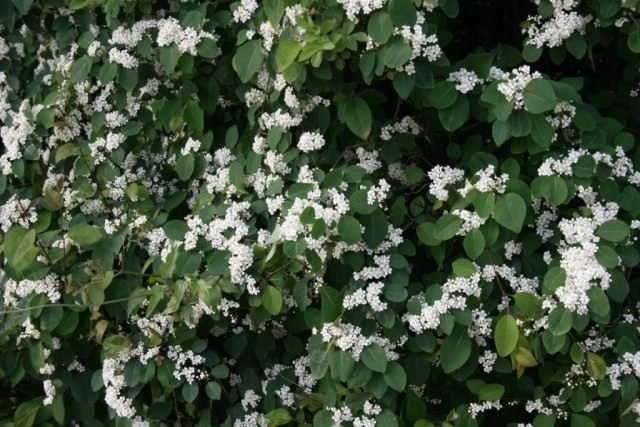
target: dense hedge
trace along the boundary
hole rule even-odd
[[[4,0],[0,2],[0,236],[2,244],[0,298],[0,426],[64,425],[305,426],[634,426],[640,424],[640,294],[638,237],[640,232],[640,150],[635,138],[640,129],[640,3],[636,0],[263,0]]]

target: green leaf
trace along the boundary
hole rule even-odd
[[[84,223],[80,224],[76,224],[69,229],[68,236],[77,243],[81,246],[85,247],[92,245],[96,243],[103,237],[103,233],[98,227],[94,226]]]
[[[532,181],[531,188],[533,194],[539,197],[542,197],[553,206],[557,206],[563,203],[567,198],[569,193],[567,184],[563,178],[557,175],[550,176],[541,176],[537,177]]]
[[[262,42],[258,40],[250,40],[238,48],[232,60],[232,65],[239,77],[242,83],[247,83],[261,68],[265,58],[265,54],[262,47]]]
[[[461,220],[458,216],[451,214],[446,214],[439,218],[435,225],[434,235],[437,239],[445,241],[450,239],[456,235],[460,228],[462,224]]]
[[[34,245],[36,237],[36,230],[28,230],[21,227],[14,227],[6,233],[3,247],[3,251],[7,261],[7,264],[19,273],[23,272],[35,259],[37,254],[39,253],[39,249]]]
[[[293,40],[282,40],[276,50],[276,64],[279,71],[281,72],[285,70],[294,63],[297,57],[301,50],[301,45],[297,41]]]
[[[634,27],[633,31],[630,32],[627,39],[627,44],[630,50],[634,53],[640,53],[640,30],[638,27]]]
[[[522,197],[515,193],[510,193],[498,198],[495,206],[494,215],[496,222],[509,230],[518,233],[521,231],[526,214],[526,204]]]
[[[171,220],[164,224],[162,228],[169,239],[177,241],[181,241],[189,230],[187,223],[183,220],[177,219],[175,220]]]
[[[618,266],[619,262],[619,256],[615,250],[611,246],[607,245],[601,245],[595,255],[598,262],[602,265],[607,268],[614,268]]]
[[[69,6],[73,9],[78,10],[84,8],[93,4],[96,0],[69,0]]]
[[[463,258],[459,258],[452,263],[452,267],[454,275],[458,277],[469,277],[473,275],[477,270],[476,266],[470,260]]]
[[[476,229],[477,230],[473,230],[466,235],[463,241],[463,247],[467,256],[470,258],[475,260],[477,258],[481,255],[485,248],[486,243],[484,235],[481,231]]]
[[[452,132],[459,128],[469,119],[470,113],[470,106],[466,96],[458,96],[454,104],[437,112],[441,123],[445,130]]]
[[[346,243],[350,245],[355,244],[359,242],[361,238],[361,228],[360,224],[354,217],[347,215],[343,215],[338,222],[338,226],[337,227],[340,238]]]
[[[528,292],[519,292],[514,295],[515,307],[522,313],[529,317],[534,318],[540,315],[542,308],[542,303],[539,298],[532,294]]]
[[[402,73],[397,73],[393,79],[393,86],[399,96],[403,99],[407,99],[411,94],[415,86],[415,79],[414,75],[410,75],[405,72],[400,72]]]
[[[56,151],[55,158],[55,163],[62,161],[71,156],[80,154],[80,149],[78,145],[74,143],[67,143],[63,145],[58,147]]]
[[[382,210],[378,208],[372,214],[360,216],[360,222],[365,228],[364,234],[362,236],[363,240],[369,248],[374,249],[378,247],[385,239],[388,231],[388,223],[387,216]]]
[[[460,93],[455,89],[455,83],[448,81],[442,81],[437,83],[433,89],[429,93],[427,97],[428,100],[434,108],[441,109],[449,107],[455,103]]]
[[[509,139],[510,136],[509,127],[507,123],[499,120],[495,120],[492,125],[492,137],[497,146],[500,146]]]
[[[160,62],[163,67],[166,74],[172,74],[177,64],[180,57],[180,52],[178,48],[175,44],[168,46],[164,46],[159,48],[159,58]]]
[[[523,137],[529,135],[532,129],[532,122],[529,114],[525,112],[520,110],[515,110],[509,117],[507,121],[507,125],[509,130],[509,135],[516,137]]]
[[[538,363],[534,355],[525,347],[519,346],[514,356],[516,363],[524,367],[532,367],[537,365]]]
[[[561,306],[558,306],[550,312],[549,317],[549,330],[554,336],[563,335],[570,331],[572,327],[573,322],[573,318],[572,313]]]
[[[186,383],[182,385],[181,393],[183,397],[187,403],[192,403],[197,397],[199,393],[199,387],[197,381],[192,383]]]
[[[486,401],[496,401],[501,399],[505,391],[505,387],[501,384],[497,384],[494,383],[490,384],[483,384],[480,388],[477,393],[479,400]]]
[[[530,137],[535,143],[542,147],[549,147],[552,143],[554,134],[554,130],[550,123],[541,115],[536,115],[531,117],[532,125]]]
[[[118,69],[117,63],[105,62],[101,67],[99,71],[98,77],[100,81],[104,84],[111,82],[115,77],[117,73]]]
[[[195,158],[191,153],[186,155],[180,155],[177,160],[175,166],[175,170],[179,177],[182,181],[186,181],[190,178],[194,171],[195,165]]]
[[[265,415],[269,422],[269,427],[275,427],[283,425],[290,423],[293,419],[291,415],[287,409],[281,408],[277,408],[270,411]]]
[[[329,357],[330,347],[322,341],[322,338],[318,335],[314,335],[309,340],[308,350],[309,352],[309,367],[314,378],[319,379],[324,377],[329,367]]]
[[[91,58],[87,56],[83,56],[75,61],[71,67],[70,74],[69,78],[71,83],[77,83],[85,79],[88,75],[90,71],[92,66],[92,62]]]
[[[389,39],[393,32],[393,24],[390,15],[382,11],[378,11],[371,15],[368,20],[367,29],[368,33],[374,41],[381,45],[385,44]]]
[[[219,50],[216,41],[208,38],[203,38],[197,47],[197,51],[198,55],[204,58],[212,59],[218,56]]]
[[[343,351],[333,351],[329,357],[329,366],[333,380],[344,382],[348,381],[355,367],[356,363],[351,354],[351,353]]]
[[[556,95],[550,82],[541,78],[537,78],[530,81],[524,89],[523,92],[523,99],[526,110],[532,113],[537,114],[552,111],[555,107],[557,103]]]
[[[344,119],[348,127],[354,134],[362,139],[367,139],[370,133],[372,124],[372,116],[371,111],[367,103],[361,97],[355,97],[347,101],[344,107]]]
[[[112,335],[105,339],[102,344],[102,350],[104,357],[112,357],[116,355],[122,351],[131,348],[131,342],[129,338],[125,336],[119,335]]]
[[[615,219],[604,222],[599,228],[598,227],[596,234],[605,240],[612,242],[621,242],[629,237],[630,230],[629,226],[623,221]]]
[[[184,117],[186,122],[191,129],[197,134],[201,134],[204,129],[204,112],[195,102],[191,102],[185,110]]]
[[[556,266],[549,269],[545,275],[543,279],[543,287],[544,293],[548,295],[554,293],[557,288],[563,285],[566,279],[566,272],[560,266]]]
[[[321,313],[324,321],[332,321],[339,317],[342,311],[342,307],[340,293],[336,289],[329,286],[324,286],[320,289],[321,307]]]
[[[586,292],[589,298],[588,307],[591,312],[598,316],[604,317],[610,315],[610,305],[609,300],[607,296],[603,290],[598,286],[593,286]]]
[[[451,335],[446,338],[443,342],[440,351],[441,369],[447,374],[448,374],[463,366],[470,357],[472,348],[472,343],[465,328],[458,325],[454,329]]]
[[[207,397],[208,397],[212,400],[220,400],[221,396],[221,389],[220,385],[216,382],[208,382],[205,390],[206,392]]]
[[[605,379],[606,375],[607,367],[606,363],[602,357],[595,353],[591,352],[587,352],[587,369],[591,377],[596,380],[601,381]]]
[[[572,414],[570,427],[596,427],[596,424],[588,416],[579,414]]]
[[[383,373],[386,371],[387,363],[387,359],[386,354],[384,350],[380,345],[374,343],[369,345],[361,352],[361,359],[365,366],[373,371]]]
[[[405,25],[412,26],[416,23],[417,17],[416,10],[412,1],[410,0],[390,0],[388,7],[389,13],[393,22],[396,27],[400,27]]]
[[[384,376],[385,381],[389,387],[401,393],[405,388],[407,381],[407,376],[404,369],[399,363],[395,362],[390,362],[387,366]]]
[[[497,322],[494,333],[494,339],[498,356],[505,357],[511,354],[515,349],[517,345],[519,337],[519,329],[515,318],[512,315],[508,314],[501,317]]]
[[[416,230],[419,240],[426,245],[431,246],[438,246],[441,242],[441,240],[435,237],[435,224],[431,222],[425,221],[418,226]]]
[[[14,422],[12,425],[15,427],[29,427],[33,426],[39,409],[42,407],[41,402],[41,398],[37,398],[20,404],[15,411],[14,416]]]
[[[261,295],[261,299],[263,307],[272,315],[276,315],[280,313],[283,304],[283,300],[282,295],[279,289],[271,285],[267,285],[263,290]]]
[[[406,64],[411,59],[412,53],[411,46],[401,37],[395,36],[384,46],[383,53],[383,60],[385,65],[390,68],[395,69],[399,68]]]
[[[36,117],[36,121],[41,124],[46,128],[52,127],[55,121],[55,109],[45,108],[38,113]]]

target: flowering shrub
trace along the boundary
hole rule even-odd
[[[635,141],[640,115],[640,3],[636,0],[558,0],[462,2],[455,0],[219,0],[7,0],[0,2],[0,236],[2,244],[0,296],[0,426],[61,425],[331,426],[636,426],[640,421],[640,282],[638,277],[640,220],[640,151]]]

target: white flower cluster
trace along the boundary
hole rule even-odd
[[[386,338],[376,334],[367,336],[363,335],[361,327],[348,323],[325,323],[320,331],[320,335],[323,342],[327,342],[334,341],[336,347],[346,352],[350,352],[354,359],[359,362],[362,351],[368,346],[372,344],[377,344],[385,350],[387,360],[393,361],[399,359],[399,354],[394,350],[403,344],[407,337],[402,337],[399,341],[395,343]]]
[[[482,366],[484,373],[492,373],[494,365],[498,357],[497,353],[493,352],[490,350],[485,350],[483,354],[479,356],[478,362]]]
[[[576,113],[576,107],[567,101],[558,102],[554,109],[553,115],[546,116],[546,119],[551,125],[555,130],[568,128],[571,124],[572,120]]]
[[[475,339],[476,343],[481,347],[487,347],[487,339],[492,335],[492,327],[491,329],[492,318],[487,311],[477,308],[471,311],[472,320],[471,324],[468,328],[468,333],[469,337]]]
[[[586,25],[594,18],[590,15],[582,16],[575,10],[579,4],[579,0],[550,0],[553,10],[553,15],[548,18],[544,18],[538,15],[528,17],[527,22],[522,31],[528,35],[527,43],[540,48],[544,46],[551,48],[559,46],[575,32],[584,34]]]
[[[35,327],[30,318],[29,317],[21,324],[23,330],[16,340],[18,344],[23,340],[33,339],[37,340],[40,339],[41,334],[39,329]]]
[[[481,403],[470,403],[469,406],[468,411],[471,417],[471,418],[475,419],[480,414],[489,410],[498,410],[502,408],[502,405],[500,401],[486,401]]]
[[[357,15],[362,14],[367,15],[374,11],[382,8],[386,4],[387,0],[337,0],[339,4],[341,4],[346,14],[348,19],[352,21],[357,21]]]
[[[376,205],[381,206],[382,204],[387,198],[391,188],[385,179],[379,179],[378,185],[374,185],[370,187],[367,191],[367,203],[372,206]]]
[[[410,75],[415,74],[415,67],[414,60],[420,58],[424,57],[430,62],[435,62],[444,54],[438,43],[438,38],[436,34],[426,35],[423,30],[426,20],[424,12],[418,11],[416,24],[412,26],[406,25],[395,28],[393,34],[402,36],[412,49],[412,54],[408,63],[398,68],[397,71],[403,71]]]
[[[448,166],[437,165],[428,171],[427,175],[431,181],[429,188],[429,193],[434,196],[438,200],[443,201],[447,201],[449,197],[449,190],[445,187],[456,183],[464,179],[464,170],[459,169]]]
[[[39,280],[31,280],[25,279],[18,282],[12,279],[8,279],[4,284],[3,288],[3,302],[8,307],[15,307],[24,298],[32,294],[45,295],[50,302],[55,303],[61,298],[60,287],[60,279],[54,274],[50,274]]]
[[[451,72],[448,77],[447,80],[455,83],[455,89],[461,93],[465,94],[473,90],[476,85],[481,85],[484,81],[473,71],[465,68],[461,68],[456,71]]]
[[[397,133],[410,134],[415,136],[419,135],[422,130],[422,128],[417,124],[413,118],[409,116],[406,116],[398,122],[391,124],[386,125],[381,128],[380,135],[380,140],[387,141],[391,140],[392,136]]]
[[[308,356],[301,356],[293,361],[294,373],[297,379],[298,386],[306,393],[311,393],[314,386],[317,384],[318,380],[311,374],[310,369],[310,362]]]
[[[500,175],[496,175],[495,165],[488,165],[487,167],[476,172],[473,179],[477,177],[477,181],[473,185],[468,181],[466,182],[465,187],[459,190],[459,192],[463,197],[473,188],[480,192],[494,192],[502,195],[506,189],[506,184],[509,179],[509,175],[505,173]]]
[[[245,391],[243,398],[241,400],[241,404],[244,410],[247,411],[250,409],[255,409],[258,405],[261,399],[261,397],[252,389],[250,389]]]
[[[391,275],[392,271],[390,263],[390,256],[386,255],[376,255],[372,258],[374,259],[375,266],[371,267],[365,267],[358,272],[353,273],[353,278],[356,280],[372,280],[381,279]]]
[[[606,221],[615,218],[619,207],[614,203],[610,202],[604,209],[595,209],[593,218],[581,217],[561,220],[558,226],[564,238],[558,250],[561,258],[560,263],[566,274],[566,279],[563,285],[556,289],[555,294],[567,309],[580,314],[586,314],[589,300],[587,293],[593,284],[597,284],[605,291],[609,286],[611,277],[606,268],[599,263],[596,257],[599,239],[596,233],[597,228]],[[595,208],[602,207],[594,205]]]
[[[19,199],[14,193],[0,208],[0,229],[6,233],[14,224],[28,229],[31,225],[37,221],[37,212],[34,206],[31,205],[31,199]]]
[[[342,304],[345,310],[350,310],[359,306],[368,306],[375,312],[380,312],[386,310],[387,306],[387,303],[380,300],[380,296],[382,293],[384,287],[384,283],[380,282],[372,282],[365,289],[361,288],[350,294],[345,296]]]
[[[185,236],[184,249],[189,250],[195,248],[199,237],[204,237],[214,249],[230,251],[231,255],[228,266],[232,283],[245,284],[252,292],[257,292],[254,286],[256,280],[248,274],[247,270],[253,262],[253,251],[250,245],[243,243],[243,239],[249,234],[249,227],[245,220],[249,214],[249,202],[231,202],[222,218],[214,218],[207,224],[198,216],[187,216],[187,224],[189,228]],[[233,231],[230,235],[228,231]]]
[[[467,234],[471,231],[479,228],[486,222],[486,218],[481,217],[474,211],[462,209],[455,209],[451,211],[451,214],[458,216],[462,220],[462,224],[456,235],[463,236]]]
[[[126,351],[120,353],[114,358],[105,358],[102,365],[102,379],[105,389],[105,403],[115,412],[117,416],[125,418],[133,418],[136,414],[132,399],[127,397],[123,396],[123,392],[126,385],[124,374],[124,365],[129,359],[129,355]]]
[[[531,72],[529,65],[523,65],[508,72],[506,72],[496,67],[492,67],[490,71],[490,80],[499,81],[497,90],[504,95],[508,102],[513,104],[514,109],[524,109],[523,89],[528,85],[531,80],[543,77],[538,71]]]
[[[560,175],[569,176],[573,175],[573,165],[577,163],[582,156],[591,156],[596,164],[602,163],[612,168],[611,173],[613,177],[624,179],[630,184],[635,185],[640,185],[640,173],[634,169],[633,162],[624,152],[621,146],[617,146],[614,155],[602,152],[590,152],[584,148],[576,149],[571,149],[567,151],[565,156],[557,158],[549,157],[538,167],[538,175],[543,176]]]
[[[620,390],[622,383],[622,376],[631,375],[637,378],[640,378],[640,352],[633,353],[627,352],[620,357],[618,362],[612,364],[607,367],[607,376],[610,381],[613,390]]]
[[[164,337],[169,335],[173,335],[175,331],[174,328],[174,320],[172,315],[161,313],[154,313],[151,318],[144,317],[132,316],[131,319],[143,333],[146,336],[150,338],[154,336]]]
[[[333,426],[342,426],[344,423],[348,422],[352,423],[353,427],[375,427],[379,425],[374,417],[381,413],[382,409],[380,405],[371,402],[368,400],[364,403],[363,410],[363,415],[358,416],[354,416],[352,411],[348,406],[334,407],[326,407],[325,409],[332,413]]]
[[[186,142],[184,146],[184,147],[181,148],[181,154],[183,155],[187,155],[191,153],[195,153],[194,154],[198,152],[201,146],[201,142],[190,137]]]
[[[200,365],[204,364],[205,360],[203,356],[196,354],[191,350],[184,350],[179,345],[168,346],[167,357],[175,362],[175,366],[173,372],[173,376],[178,380],[184,380],[190,384],[196,381],[205,379],[209,376]]]
[[[233,427],[269,427],[270,423],[269,419],[266,418],[263,414],[256,412],[251,413],[247,414],[241,419],[236,419],[234,422]]]
[[[372,173],[381,167],[382,167],[382,163],[378,159],[378,150],[368,151],[361,147],[356,148],[356,155],[359,161],[358,166],[362,167],[367,173]]]
[[[320,133],[316,132],[304,132],[299,138],[297,146],[300,151],[305,152],[309,152],[318,150],[325,145],[325,139]]]
[[[109,51],[109,57],[111,62],[119,63],[126,68],[133,68],[138,66],[139,62],[135,55],[135,48],[142,40],[148,31],[157,29],[157,34],[155,41],[158,47],[163,47],[175,44],[181,53],[188,53],[195,56],[197,53],[196,47],[202,40],[207,39],[217,40],[217,36],[212,33],[188,27],[182,27],[177,19],[172,17],[155,20],[150,19],[138,21],[130,28],[123,26],[116,28],[113,32],[108,42],[112,46]]]
[[[28,140],[33,134],[35,127],[31,122],[29,115],[31,115],[31,109],[27,100],[21,103],[18,112],[10,111],[3,111],[1,114],[8,116],[10,120],[2,120],[6,123],[8,122],[11,124],[6,124],[0,127],[0,138],[4,147],[4,152],[0,157],[0,168],[3,175],[12,175],[12,162],[23,157],[23,150]]]
[[[51,405],[56,395],[56,389],[51,379],[47,379],[43,381],[43,388],[45,393],[45,397],[42,403],[44,407],[45,406]]]
[[[134,56],[125,50],[112,47],[109,51],[109,61],[113,63],[118,64],[127,69],[132,69],[138,67],[139,63],[138,59]]]
[[[520,254],[522,250],[522,243],[518,243],[512,240],[510,240],[504,244],[505,258],[508,260],[512,260],[513,256],[516,255]]]
[[[259,6],[257,0],[241,0],[239,5],[237,7],[233,12],[233,16],[232,20],[236,23],[244,23],[251,19],[253,13],[257,10]]]
[[[440,319],[441,315],[456,309],[465,309],[467,305],[467,297],[472,296],[479,297],[481,292],[480,283],[482,277],[480,272],[476,272],[471,276],[467,278],[461,277],[449,278],[441,287],[442,293],[441,297],[430,304],[425,301],[423,296],[419,295],[416,300],[421,304],[420,314],[405,313],[401,319],[408,324],[410,330],[418,334],[428,330],[435,330],[440,324]]]

